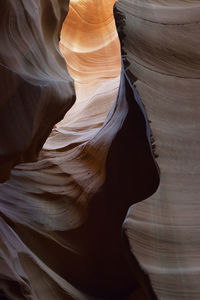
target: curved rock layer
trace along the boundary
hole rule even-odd
[[[155,299],[147,277],[133,258],[129,267],[125,257],[128,251],[122,240],[121,229],[127,210],[131,204],[138,202],[150,196],[157,189],[159,178],[150,143],[150,131],[144,109],[135,90],[121,67],[120,49],[113,17],[113,5],[115,1],[98,1],[98,5],[93,1],[70,1],[69,14],[64,22],[61,36],[60,47],[66,60],[70,74],[74,78],[77,97],[76,102],[61,122],[56,125],[41,151],[37,162],[20,164],[13,169],[9,180],[0,185],[0,214],[1,218],[0,247],[1,254],[0,267],[0,286],[1,296],[10,299],[126,299],[131,292],[140,299]],[[46,1],[33,0],[28,4],[21,0],[16,3],[7,0],[3,7],[7,12],[12,7],[12,17],[3,20],[17,21],[18,26],[13,27],[13,35],[4,32],[4,36],[12,37],[10,44],[10,58],[7,67],[31,84],[45,88],[50,84],[57,87],[55,94],[56,103],[63,99],[66,112],[72,104],[74,98],[72,82],[58,48],[59,31],[68,1]],[[52,126],[60,117],[54,104],[49,115],[47,103],[55,91],[51,89],[44,95],[45,106],[39,106],[37,112],[38,122],[34,123],[38,126],[50,120]],[[27,60],[18,33],[22,27],[21,35],[30,52]],[[27,89],[28,95],[39,101],[31,89]],[[16,102],[17,107],[23,110],[25,106]],[[45,140],[37,133],[41,145]],[[22,92],[22,98],[28,99],[26,92]],[[35,118],[35,109],[30,109]],[[13,135],[8,135],[8,140],[12,140]],[[14,145],[11,150],[16,153]],[[29,127],[26,121],[24,127]],[[24,137],[24,143],[29,141]]]
[[[200,30],[199,19],[200,3],[194,0],[186,1],[173,1],[165,0],[137,1],[119,0],[117,4],[118,9],[125,19],[124,30],[126,37],[123,42],[124,50],[127,54],[126,58],[129,62],[129,70],[136,79],[135,84],[147,111],[148,117],[152,121],[151,125],[156,143],[156,152],[158,156],[158,162],[161,172],[161,181],[159,189],[155,195],[130,209],[124,226],[127,233],[132,251],[142,267],[149,275],[154,289],[159,299],[200,299],[199,281],[200,271],[199,255],[200,251],[199,234],[199,192],[200,170],[199,166],[200,154],[199,150],[200,110],[199,96],[200,92],[199,66],[200,48],[198,36]]]
[[[0,37],[1,42],[0,53],[0,64],[1,84],[0,91],[1,95],[0,118],[0,161],[1,165],[0,174],[0,182],[5,181],[9,176],[11,168],[18,163],[36,160],[38,154],[51,131],[55,123],[62,119],[65,114],[74,103],[75,97],[73,82],[66,69],[66,65],[64,60],[61,56],[58,45],[59,35],[63,20],[67,13],[69,1],[62,0],[50,1],[35,0],[33,1],[17,1],[7,0],[1,2],[0,24],[1,28]]]

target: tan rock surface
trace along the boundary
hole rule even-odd
[[[122,240],[121,229],[129,205],[147,198],[156,190],[159,181],[158,174],[150,144],[150,131],[144,110],[138,97],[121,67],[120,49],[113,17],[113,5],[115,1],[90,1],[71,1],[69,13],[63,25],[60,47],[66,60],[69,72],[74,79],[77,97],[76,102],[54,129],[42,148],[37,162],[17,164],[12,171],[10,179],[0,186],[1,226],[0,240],[1,260],[0,276],[2,279],[0,289],[9,299],[92,299],[124,299],[130,296],[131,292],[139,298],[155,299],[148,280],[133,257],[130,266],[126,261],[126,257],[129,253]],[[23,78],[27,75],[31,85],[42,78],[49,81],[55,87],[55,101],[59,103],[61,97],[66,104],[65,110],[70,108],[74,96],[72,82],[58,48],[58,35],[65,8],[65,1],[45,1],[33,0],[28,4],[22,1],[6,1],[16,7],[15,14],[29,12],[22,27],[31,26],[36,30],[32,42],[29,30],[22,34],[31,53],[30,58],[24,64],[24,49],[12,50],[8,61]],[[42,125],[46,124],[47,107],[45,106],[38,118]],[[54,105],[51,109],[52,116],[51,121],[59,116]],[[44,96],[47,101],[54,93],[51,88]],[[41,42],[39,31],[43,31],[43,37]],[[29,88],[28,95],[35,96]],[[44,56],[45,61],[40,59]]]
[[[200,263],[199,251],[200,247],[199,238],[199,192],[200,170],[199,166],[200,154],[199,149],[200,109],[199,97],[200,91],[199,68],[200,47],[198,37],[200,29],[199,20],[199,1],[133,1],[119,0],[117,6],[126,18],[124,49],[127,53],[127,58],[130,63],[129,69],[136,78],[135,85],[144,104],[151,123],[156,145],[157,160],[161,171],[161,182],[158,191],[149,199],[132,207],[125,222],[125,229],[128,234],[132,251],[139,261],[142,267],[149,275],[158,299],[200,299],[199,283]]]

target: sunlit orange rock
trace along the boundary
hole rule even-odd
[[[58,1],[35,0],[23,7],[25,1],[19,0],[16,5],[13,1],[6,2],[16,6],[15,15],[21,6],[21,13],[28,13],[22,27],[29,28],[30,23],[34,31],[23,31],[26,47],[30,48],[29,60],[24,62],[24,50],[16,57],[24,63],[23,67],[31,74],[31,84],[42,78],[41,89],[47,84],[46,72],[51,84],[56,87],[55,102],[64,96],[66,115],[54,128],[43,146],[37,161],[17,164],[13,169],[10,178],[0,186],[0,241],[1,245],[0,276],[2,280],[0,287],[1,294],[11,299],[19,298],[34,299],[74,299],[79,300],[110,299],[156,299],[148,277],[142,270],[130,250],[122,230],[122,226],[128,209],[133,204],[144,200],[155,192],[159,183],[159,176],[151,145],[150,129],[144,109],[136,91],[130,82],[121,65],[120,46],[113,16],[113,1],[71,1],[69,13],[63,24],[59,51],[58,38],[62,22],[66,13],[68,1]],[[45,124],[48,111],[46,105],[38,114],[38,121]],[[56,105],[51,108],[52,117],[58,118]],[[45,96],[46,102],[55,93],[52,88]],[[69,111],[74,99],[73,78],[76,94],[76,102]],[[63,53],[70,74],[68,74],[61,52]],[[16,58],[14,49],[10,58]],[[58,85],[61,76],[62,86]],[[39,32],[43,33],[41,42]],[[34,96],[29,89],[28,95]],[[41,45],[46,46],[46,53]]]

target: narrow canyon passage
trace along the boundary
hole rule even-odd
[[[75,1],[71,0],[69,7],[69,12],[62,27],[61,35],[60,48],[65,58],[69,72],[75,82],[76,97],[76,101],[72,108],[67,113],[64,119],[56,125],[57,129],[53,131],[53,138],[48,139],[43,149],[51,150],[51,144],[53,143],[55,148],[60,146],[62,138],[63,143],[71,145],[85,142],[93,137],[102,126],[110,109],[117,95],[120,81],[121,63],[120,45],[113,15],[113,6],[116,1],[98,1],[98,5],[93,1]]]
[[[200,2],[196,0],[117,0],[41,0],[0,0],[0,298],[5,300],[113,300],[151,299],[172,300],[200,300],[200,243],[199,239],[200,149],[199,135],[200,129],[200,21]],[[115,2],[114,14],[117,30],[113,17],[113,6]],[[155,145],[157,157],[156,162],[154,155]],[[152,137],[148,119],[151,121]],[[121,66],[120,49],[123,56]]]
[[[98,6],[96,1],[71,1],[68,14],[62,26],[60,47],[67,64],[68,74],[56,43],[57,33],[51,37],[54,25],[59,28],[63,10],[69,1],[54,1],[46,2],[37,0],[34,7],[30,5],[20,7],[22,0],[14,8],[16,15],[20,8],[34,25],[42,21],[37,33],[33,35],[34,42],[31,47],[38,45],[38,51],[30,52],[25,63],[23,53],[18,53],[18,60],[23,63],[16,70],[16,64],[12,65],[13,70],[19,73],[25,81],[37,87],[45,101],[41,111],[45,112],[50,95],[54,95],[55,101],[51,107],[52,116],[57,99],[61,99],[66,108],[62,110],[63,119],[55,126],[40,152],[38,160],[33,162],[17,164],[11,173],[10,179],[0,185],[1,220],[0,242],[3,260],[0,275],[3,279],[0,288],[8,299],[15,299],[16,295],[21,299],[78,299],[82,300],[107,299],[130,299],[131,295],[136,299],[155,299],[148,277],[144,273],[132,255],[129,264],[130,253],[122,238],[122,226],[128,209],[132,204],[142,201],[156,191],[159,181],[159,175],[151,147],[149,126],[146,114],[138,96],[121,66],[120,45],[113,15],[113,6],[116,1],[98,0]],[[40,52],[41,44],[38,38],[38,31],[46,48],[51,50],[48,58],[44,55],[44,63]],[[38,114],[36,120],[40,120],[41,126],[48,120],[48,114]],[[50,33],[46,22],[50,13],[53,20]],[[74,104],[74,97],[71,76],[74,80],[76,99]],[[49,81],[54,86],[45,94]],[[38,18],[32,19],[33,15],[38,13]],[[18,286],[13,291],[13,285]]]

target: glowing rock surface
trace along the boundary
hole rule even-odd
[[[37,162],[16,165],[11,174],[10,179],[0,186],[1,216],[1,266],[0,271],[2,296],[13,299],[75,299],[123,299],[133,292],[139,293],[140,297],[145,293],[150,297],[154,294],[147,278],[133,257],[130,267],[124,256],[131,255],[122,240],[121,229],[127,210],[131,204],[142,200],[151,195],[156,189],[158,184],[158,175],[150,145],[150,134],[147,120],[138,96],[121,68],[120,46],[113,16],[113,1],[86,1],[71,1],[69,14],[65,20],[61,35],[60,48],[66,60],[70,74],[74,78],[77,100],[62,121],[56,125],[43,147]],[[58,47],[58,38],[61,24],[67,9],[67,1],[54,1],[50,2],[35,0],[28,5],[19,0],[15,6],[13,1],[5,1],[4,11],[12,4],[12,21],[16,19],[21,30],[25,29],[21,34],[30,50],[28,62],[22,48],[13,41],[9,43],[13,50],[10,55],[13,60],[17,54],[17,63],[12,65],[15,72],[19,71],[24,77],[27,73],[35,79],[44,78],[43,72],[50,69],[56,76],[52,77],[45,73],[48,80],[57,87],[62,73],[66,74],[64,88],[60,87],[55,91],[55,97],[65,99],[64,105],[65,111],[72,105],[73,95],[72,80],[68,74]],[[40,124],[53,121],[46,108],[40,106],[36,115]],[[43,45],[49,48],[44,66],[42,61]],[[60,116],[53,105],[51,111],[56,121]],[[49,95],[43,93],[45,101],[49,102]],[[146,190],[142,189],[144,179],[147,184]],[[19,19],[20,13],[24,16],[24,23]],[[29,90],[31,97],[38,101],[35,95]],[[18,36],[13,28],[15,38],[19,43]],[[16,103],[20,110],[25,107]],[[32,28],[31,32],[26,30],[26,26]],[[40,32],[44,33],[40,42]],[[8,135],[8,139],[12,141],[12,135]],[[139,287],[142,282],[144,291]],[[132,192],[134,183],[134,196]],[[17,151],[13,146],[12,151]]]
[[[0,186],[1,216],[1,251],[0,284],[1,296],[10,299],[94,299],[123,299],[136,290],[141,296],[145,293],[140,287],[139,281],[144,282],[147,296],[153,294],[148,280],[134,259],[132,263],[135,267],[133,272],[125,257],[129,252],[122,240],[121,229],[128,207],[135,202],[141,201],[154,192],[158,184],[158,175],[150,145],[150,134],[146,117],[138,97],[129,82],[121,66],[120,47],[113,17],[113,1],[99,1],[97,6],[94,1],[71,1],[69,13],[63,25],[60,46],[66,60],[70,74],[74,78],[77,100],[61,122],[56,125],[43,147],[37,162],[18,164],[12,171],[10,178]],[[43,93],[46,103],[54,93],[57,100],[64,99],[64,110],[69,109],[74,98],[72,80],[68,74],[58,47],[58,39],[61,23],[67,11],[67,1],[54,1],[50,2],[35,0],[30,3],[7,1],[4,7],[5,12],[11,6],[12,17],[10,22],[17,20],[18,27],[13,28],[13,35],[18,43],[10,42],[10,55],[13,60],[17,54],[16,62],[12,64],[13,72],[20,72],[23,77],[28,74],[32,81],[45,79],[58,88],[48,94]],[[46,106],[39,106],[38,111],[32,110],[33,116],[39,116],[38,122],[42,125],[48,121],[54,124]],[[15,30],[21,27],[21,34],[30,50],[28,62]],[[55,105],[50,109],[55,121],[59,118]],[[50,50],[43,64],[42,56],[45,46]],[[65,73],[64,87],[59,85],[59,77]],[[141,188],[144,180],[149,182],[144,192]],[[27,94],[39,101],[30,89]],[[25,104],[15,103],[19,109],[24,109]],[[28,114],[24,120],[27,126],[30,120]],[[40,88],[46,87],[46,81],[39,84]],[[8,142],[14,137],[8,134]],[[12,146],[12,152],[16,153],[16,148]],[[45,142],[38,135],[40,143]],[[53,72],[54,78],[46,70]],[[135,188],[132,196],[133,181]],[[136,146],[131,142],[136,139]],[[41,42],[39,36],[43,33]]]
[[[198,18],[199,6],[197,1],[118,0],[115,16],[123,51],[124,63],[130,77],[134,82],[151,122],[161,174],[161,185],[153,197],[159,183],[159,175],[151,147],[150,130],[145,112],[137,93],[121,66],[120,46],[113,16],[113,0],[71,0],[67,19],[68,1],[60,0],[50,0],[14,1],[8,0],[1,3],[1,45],[0,49],[1,91],[1,181],[8,180],[0,185],[0,296],[9,299],[76,299],[80,300],[105,299],[164,299],[199,299],[198,277],[199,273],[198,257],[199,253],[198,233],[199,153],[198,141],[199,123],[199,79],[198,56],[199,42],[197,38],[199,30]],[[129,243],[122,239],[122,227],[128,237]],[[58,41],[63,20],[59,51]],[[40,150],[38,161],[32,162],[36,157]],[[9,171],[15,165],[8,181]]]

